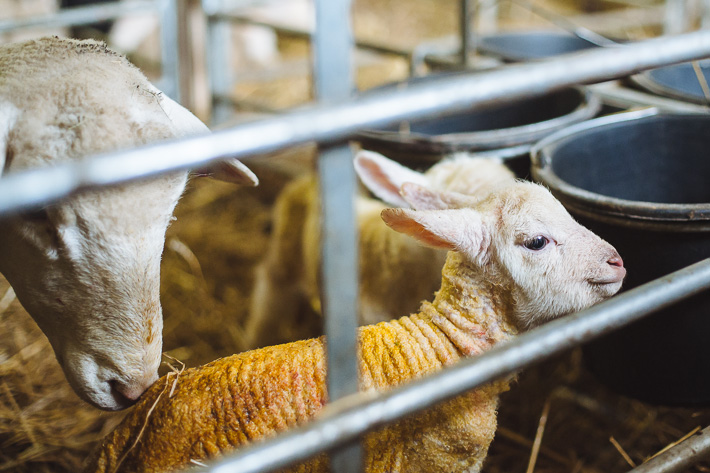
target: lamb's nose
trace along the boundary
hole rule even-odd
[[[607,263],[612,266],[618,267],[619,268],[623,268],[624,266],[622,258],[617,254],[607,260]]]

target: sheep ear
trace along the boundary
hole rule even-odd
[[[438,210],[471,207],[477,203],[478,199],[467,195],[449,191],[440,191],[408,182],[402,185],[400,192],[403,199],[413,208],[417,210]]]
[[[452,250],[464,252],[472,258],[484,259],[489,247],[490,239],[480,214],[471,208],[458,209],[434,210],[417,211],[408,209],[383,209],[381,216],[385,223],[394,230],[411,236],[424,245],[439,249]]]
[[[9,134],[16,121],[20,111],[13,104],[6,102],[0,102],[0,176],[2,176],[5,170],[10,164],[7,159],[8,152],[7,151],[8,140]]]
[[[211,177],[215,179],[240,185],[253,187],[258,185],[259,181],[256,175],[245,165],[236,159],[229,159],[231,160],[224,161],[205,169],[205,172]]]
[[[193,114],[185,108],[162,93],[157,89],[153,90],[159,94],[161,107],[174,126],[179,137],[209,133],[209,128]],[[258,179],[251,170],[242,163],[236,159],[218,162],[219,163],[195,170],[198,175],[208,175],[213,178],[227,182],[248,186],[254,186],[258,185]]]
[[[413,182],[422,185],[428,185],[428,180],[424,175],[410,169],[375,152],[364,150],[359,150],[354,159],[354,167],[361,181],[374,195],[389,205],[401,207],[409,207],[408,203],[400,196],[399,191],[404,182]]]

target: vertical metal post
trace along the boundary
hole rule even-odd
[[[180,103],[182,98],[180,92],[179,43],[177,0],[159,0],[158,5],[158,13],[160,26],[161,60],[162,65],[161,90],[167,95]]]
[[[460,24],[461,48],[460,52],[461,56],[460,61],[463,66],[468,67],[471,63],[473,50],[472,45],[472,37],[474,33],[471,20],[475,6],[474,2],[477,0],[460,0]]]
[[[347,144],[320,149],[319,170],[322,222],[321,234],[322,256],[321,276],[322,280],[321,295],[327,341],[328,387],[329,400],[333,401],[358,391],[357,334],[358,263],[357,252],[357,233],[354,208],[355,178],[351,152]],[[323,103],[343,100],[351,96],[353,89],[352,57],[353,43],[350,21],[350,0],[316,0],[316,27],[312,42],[314,66],[313,78],[316,98]],[[331,471],[339,473],[362,471],[362,449],[359,443],[339,449],[331,454]]]
[[[688,25],[688,12],[686,6],[686,0],[666,0],[665,9],[664,27],[663,32],[664,34],[669,35],[679,34],[687,31]]]
[[[701,13],[701,21],[700,25],[701,29],[710,29],[710,0],[702,0],[700,5]]]
[[[177,40],[179,41],[178,48],[178,96],[182,105],[191,110],[195,109],[194,60],[197,55],[193,47],[194,39],[190,19],[191,12],[194,7],[195,0],[178,0],[176,5],[177,15]]]
[[[202,0],[202,6],[207,18],[207,65],[212,101],[211,126],[227,121],[232,112],[232,106],[227,104],[224,99],[230,94],[233,80],[232,73],[231,52],[231,26],[229,22],[215,17],[221,10],[223,6],[221,0]]]

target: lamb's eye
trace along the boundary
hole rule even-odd
[[[537,251],[541,250],[546,247],[549,242],[547,238],[541,235],[538,235],[524,242],[525,247],[530,250]]]

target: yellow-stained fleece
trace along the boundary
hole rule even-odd
[[[103,442],[87,463],[86,472],[166,472],[189,466],[192,460],[204,461],[261,438],[268,437],[306,422],[322,409],[327,400],[324,340],[320,338],[269,347],[231,356],[182,373],[175,383],[175,375],[161,378],[143,397],[136,407]],[[494,286],[481,280],[481,276],[468,265],[458,253],[451,252],[444,267],[442,286],[433,303],[425,302],[418,314],[359,328],[361,389],[385,390],[454,363],[463,356],[474,356],[518,333],[508,315],[512,303],[499,296]],[[366,437],[366,472],[478,472],[495,433],[498,394],[508,389],[508,379],[482,387]],[[325,455],[287,470],[301,472],[328,472]]]

